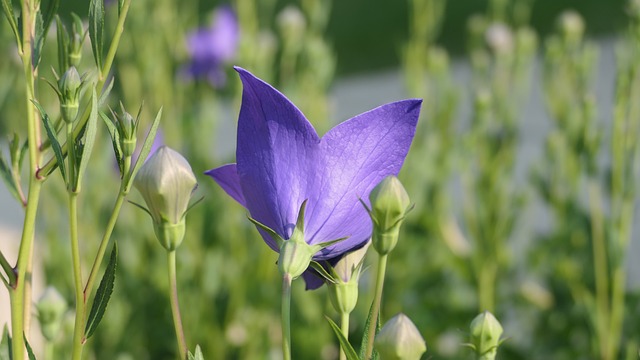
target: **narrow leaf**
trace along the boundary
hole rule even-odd
[[[28,357],[29,360],[36,360],[36,358],[30,345],[26,337],[27,336],[23,334],[25,345],[27,351]]]
[[[11,0],[2,0],[2,4],[3,10],[16,39],[16,43],[17,43],[19,47],[22,42],[16,19],[16,16],[12,5]]]
[[[124,4],[124,0],[118,0],[118,17],[120,17],[122,9]]]
[[[128,192],[130,189],[137,173],[145,161],[149,154],[153,145],[158,128],[162,113],[162,107],[157,114],[146,137],[143,145],[141,151],[128,179],[126,184],[125,189]]]
[[[5,324],[3,329],[2,338],[0,341],[0,360],[11,360],[12,358],[11,336],[9,335],[8,326]]]
[[[363,332],[363,336],[361,344],[360,352],[359,354],[361,359],[364,359],[367,345],[369,341],[368,333],[371,326],[376,326],[376,335],[380,329],[380,319],[379,312],[377,317],[372,324],[373,312],[373,304],[372,304],[369,311],[365,324]],[[372,355],[371,360],[378,359],[378,354],[374,348]]]
[[[341,348],[344,352],[347,360],[359,360],[358,355],[352,346],[345,337],[340,329],[333,320],[332,320],[327,316],[325,316],[336,336],[340,342]]]
[[[50,26],[53,20],[57,13],[60,2],[60,0],[50,0],[48,5],[44,13],[43,22],[43,39],[46,39]]]
[[[17,186],[17,184],[13,175],[12,170],[8,163],[5,160],[3,155],[0,150],[0,176],[5,183],[7,188],[10,192],[14,198],[18,199],[18,202],[22,202]]]
[[[36,101],[32,101],[37,108],[40,112],[41,116],[48,138],[50,142],[56,158],[56,161],[66,185],[67,183],[67,176],[64,161],[64,155],[58,139],[57,139],[49,117],[41,106]],[[53,171],[54,169],[50,170]]]
[[[114,242],[113,249],[111,253],[110,259],[102,279],[96,293],[85,330],[85,340],[92,336],[104,315],[108,302],[112,293],[115,279],[115,275],[117,264],[117,259],[118,251],[116,242]]]
[[[58,57],[58,70],[61,74],[65,72],[69,67],[69,36],[63,22],[62,21],[59,16],[56,15],[56,25]]]
[[[94,57],[96,65],[101,72],[102,66],[103,38],[105,12],[104,7],[104,0],[91,0],[89,7],[89,34]]]
[[[77,179],[77,183],[74,188],[79,193],[82,183],[82,179],[89,161],[95,141],[97,125],[98,111],[97,95],[94,87],[93,89],[90,115],[86,127],[86,134],[84,140],[84,146],[80,156],[81,156]]]
[[[112,140],[112,144],[116,158],[117,164],[122,178],[123,176],[123,165],[122,152],[120,144],[120,136],[118,131],[116,127],[106,114],[100,111],[100,116],[107,127],[109,133]]]
[[[37,11],[35,19],[35,36],[32,43],[32,65],[34,69],[37,68],[41,58],[41,51],[44,43],[45,33],[41,11]]]
[[[115,81],[114,81],[113,77],[112,77],[105,88],[103,88],[98,101],[98,105],[101,109],[102,108],[107,100],[110,93],[113,88],[114,84]]]

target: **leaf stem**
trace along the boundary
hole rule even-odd
[[[377,323],[379,315],[382,295],[387,262],[387,254],[383,255],[379,255],[378,259],[376,280],[375,293],[370,316],[373,326],[370,326],[368,330],[367,339],[366,350],[364,359],[369,360],[373,353],[373,344],[377,327],[379,327]]]
[[[72,360],[81,360],[84,333],[84,328],[86,313],[85,298],[83,293],[81,267],[79,247],[77,231],[77,194],[69,190],[69,219],[72,263],[74,278],[74,284],[76,308],[72,349]]]
[[[176,264],[176,252],[175,251],[168,251],[168,272],[170,287],[170,297],[173,319],[180,356],[180,359],[187,359],[187,349],[180,311],[177,287]]]
[[[282,291],[282,303],[281,316],[282,338],[282,344],[283,360],[291,360],[291,340],[290,317],[291,291],[291,286],[292,280],[290,274],[283,274]]]

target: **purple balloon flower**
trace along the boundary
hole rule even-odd
[[[291,236],[302,203],[307,200],[304,227],[305,242],[312,245],[345,237],[349,238],[322,249],[312,257],[315,261],[333,260],[364,244],[371,236],[372,224],[368,214],[358,199],[366,200],[371,190],[385,177],[399,172],[413,139],[422,101],[416,99],[393,102],[356,116],[338,125],[321,138],[299,109],[282,94],[270,85],[243,69],[236,67],[243,84],[243,95],[238,124],[236,162],[206,172],[234,199],[248,210],[252,218],[272,229],[285,240]],[[279,251],[277,242],[264,231],[259,229],[264,240],[274,251]]]
[[[191,59],[187,67],[183,70],[186,76],[190,78],[205,78],[215,87],[219,87],[224,86],[226,79],[225,73],[222,66],[235,58],[239,39],[239,27],[236,15],[232,8],[228,6],[222,6],[214,10],[213,21],[210,27],[206,28],[201,28],[191,33],[187,37],[187,47]]]

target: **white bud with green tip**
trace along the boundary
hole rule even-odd
[[[39,321],[41,330],[43,335],[47,341],[54,341],[59,333],[63,322],[64,316],[68,308],[68,305],[66,301],[58,291],[54,287],[48,286],[36,304],[37,317]]]
[[[471,323],[470,328],[471,346],[474,350],[476,354],[476,359],[481,360],[494,360],[496,356],[498,347],[501,343],[500,338],[503,332],[503,328],[499,322],[491,312],[485,311],[476,317]]]
[[[357,250],[351,252],[342,257],[332,269],[333,281],[327,283],[329,298],[336,311],[342,314],[347,314],[351,313],[357,304],[358,296],[358,283],[363,263],[364,257],[371,243],[369,240],[364,246]]]
[[[83,82],[78,72],[74,66],[71,66],[62,76],[57,82],[58,87],[57,92],[59,97],[61,109],[61,114],[63,119],[66,123],[70,123],[74,122],[77,116],[79,107],[80,94]]]
[[[407,213],[411,208],[411,203],[408,195],[402,184],[397,177],[391,175],[382,180],[371,192],[369,196],[371,207],[369,213],[373,222],[373,234],[372,241],[374,247],[379,254],[385,255],[392,251],[397,244],[400,227]]]
[[[197,185],[197,181],[189,163],[182,155],[166,146],[162,146],[144,163],[135,179],[134,185],[138,189],[145,201],[154,223],[154,229],[156,236],[162,245],[169,251],[175,250],[182,242],[185,231],[185,217],[191,197],[193,191]]]
[[[427,349],[426,344],[419,331],[410,319],[405,315],[400,313],[388,321],[382,328],[379,333],[375,336],[374,347],[378,352],[381,360],[419,360]]]

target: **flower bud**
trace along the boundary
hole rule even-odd
[[[137,121],[127,112],[123,111],[122,115],[116,116],[117,120],[117,127],[120,133],[120,143],[123,154],[121,154],[125,157],[129,157],[133,155],[136,149],[136,145],[137,141],[136,137]]]
[[[190,165],[182,155],[166,146],[162,146],[144,163],[135,179],[135,187],[139,190],[145,201],[154,223],[154,230],[159,241],[169,251],[175,250],[183,240],[185,229],[184,218],[192,193],[196,186],[197,182]]]
[[[371,204],[371,208],[370,215],[374,224],[373,235],[373,245],[377,252],[382,255],[388,254],[395,246],[397,242],[400,227],[410,206],[410,199],[405,189],[396,176],[388,176],[372,190],[369,197]]]
[[[65,122],[72,123],[76,118],[79,106],[79,100],[82,83],[82,79],[74,66],[71,66],[62,76],[58,81],[58,91],[61,107],[62,116]]]
[[[82,55],[82,38],[81,34],[73,33],[70,40],[69,49],[69,64],[75,67],[79,65],[81,61]]]
[[[572,44],[576,44],[581,41],[585,31],[585,24],[583,18],[576,11],[569,10],[562,13],[558,21],[558,25],[562,34],[566,41]]]
[[[491,312],[485,311],[476,317],[471,323],[470,328],[471,344],[475,351],[479,359],[486,360],[491,360],[495,359],[497,349],[500,344],[500,337],[503,333],[503,329],[501,325]]]
[[[372,241],[368,241],[364,246],[343,256],[333,267],[331,270],[335,283],[327,282],[329,298],[334,308],[338,313],[345,314],[351,313],[357,304],[358,296],[358,283],[363,263],[364,257]]]
[[[317,250],[310,245],[303,241],[302,242],[293,237],[284,242],[280,249],[280,253],[278,261],[278,267],[281,273],[290,275],[291,279],[293,280],[299,277],[309,266],[313,257]]]
[[[506,25],[499,23],[494,23],[487,28],[485,35],[485,39],[488,46],[494,53],[499,54],[507,54],[511,52],[513,48],[514,43],[513,39],[513,35],[510,29]]]
[[[53,287],[50,286],[45,289],[45,291],[36,304],[37,316],[40,323],[41,330],[43,335],[47,341],[54,341],[60,331],[64,315],[68,307],[66,301],[58,291]]]
[[[410,319],[405,315],[400,313],[386,323],[375,337],[374,346],[380,355],[381,360],[418,360],[427,350],[426,344],[419,331]]]

